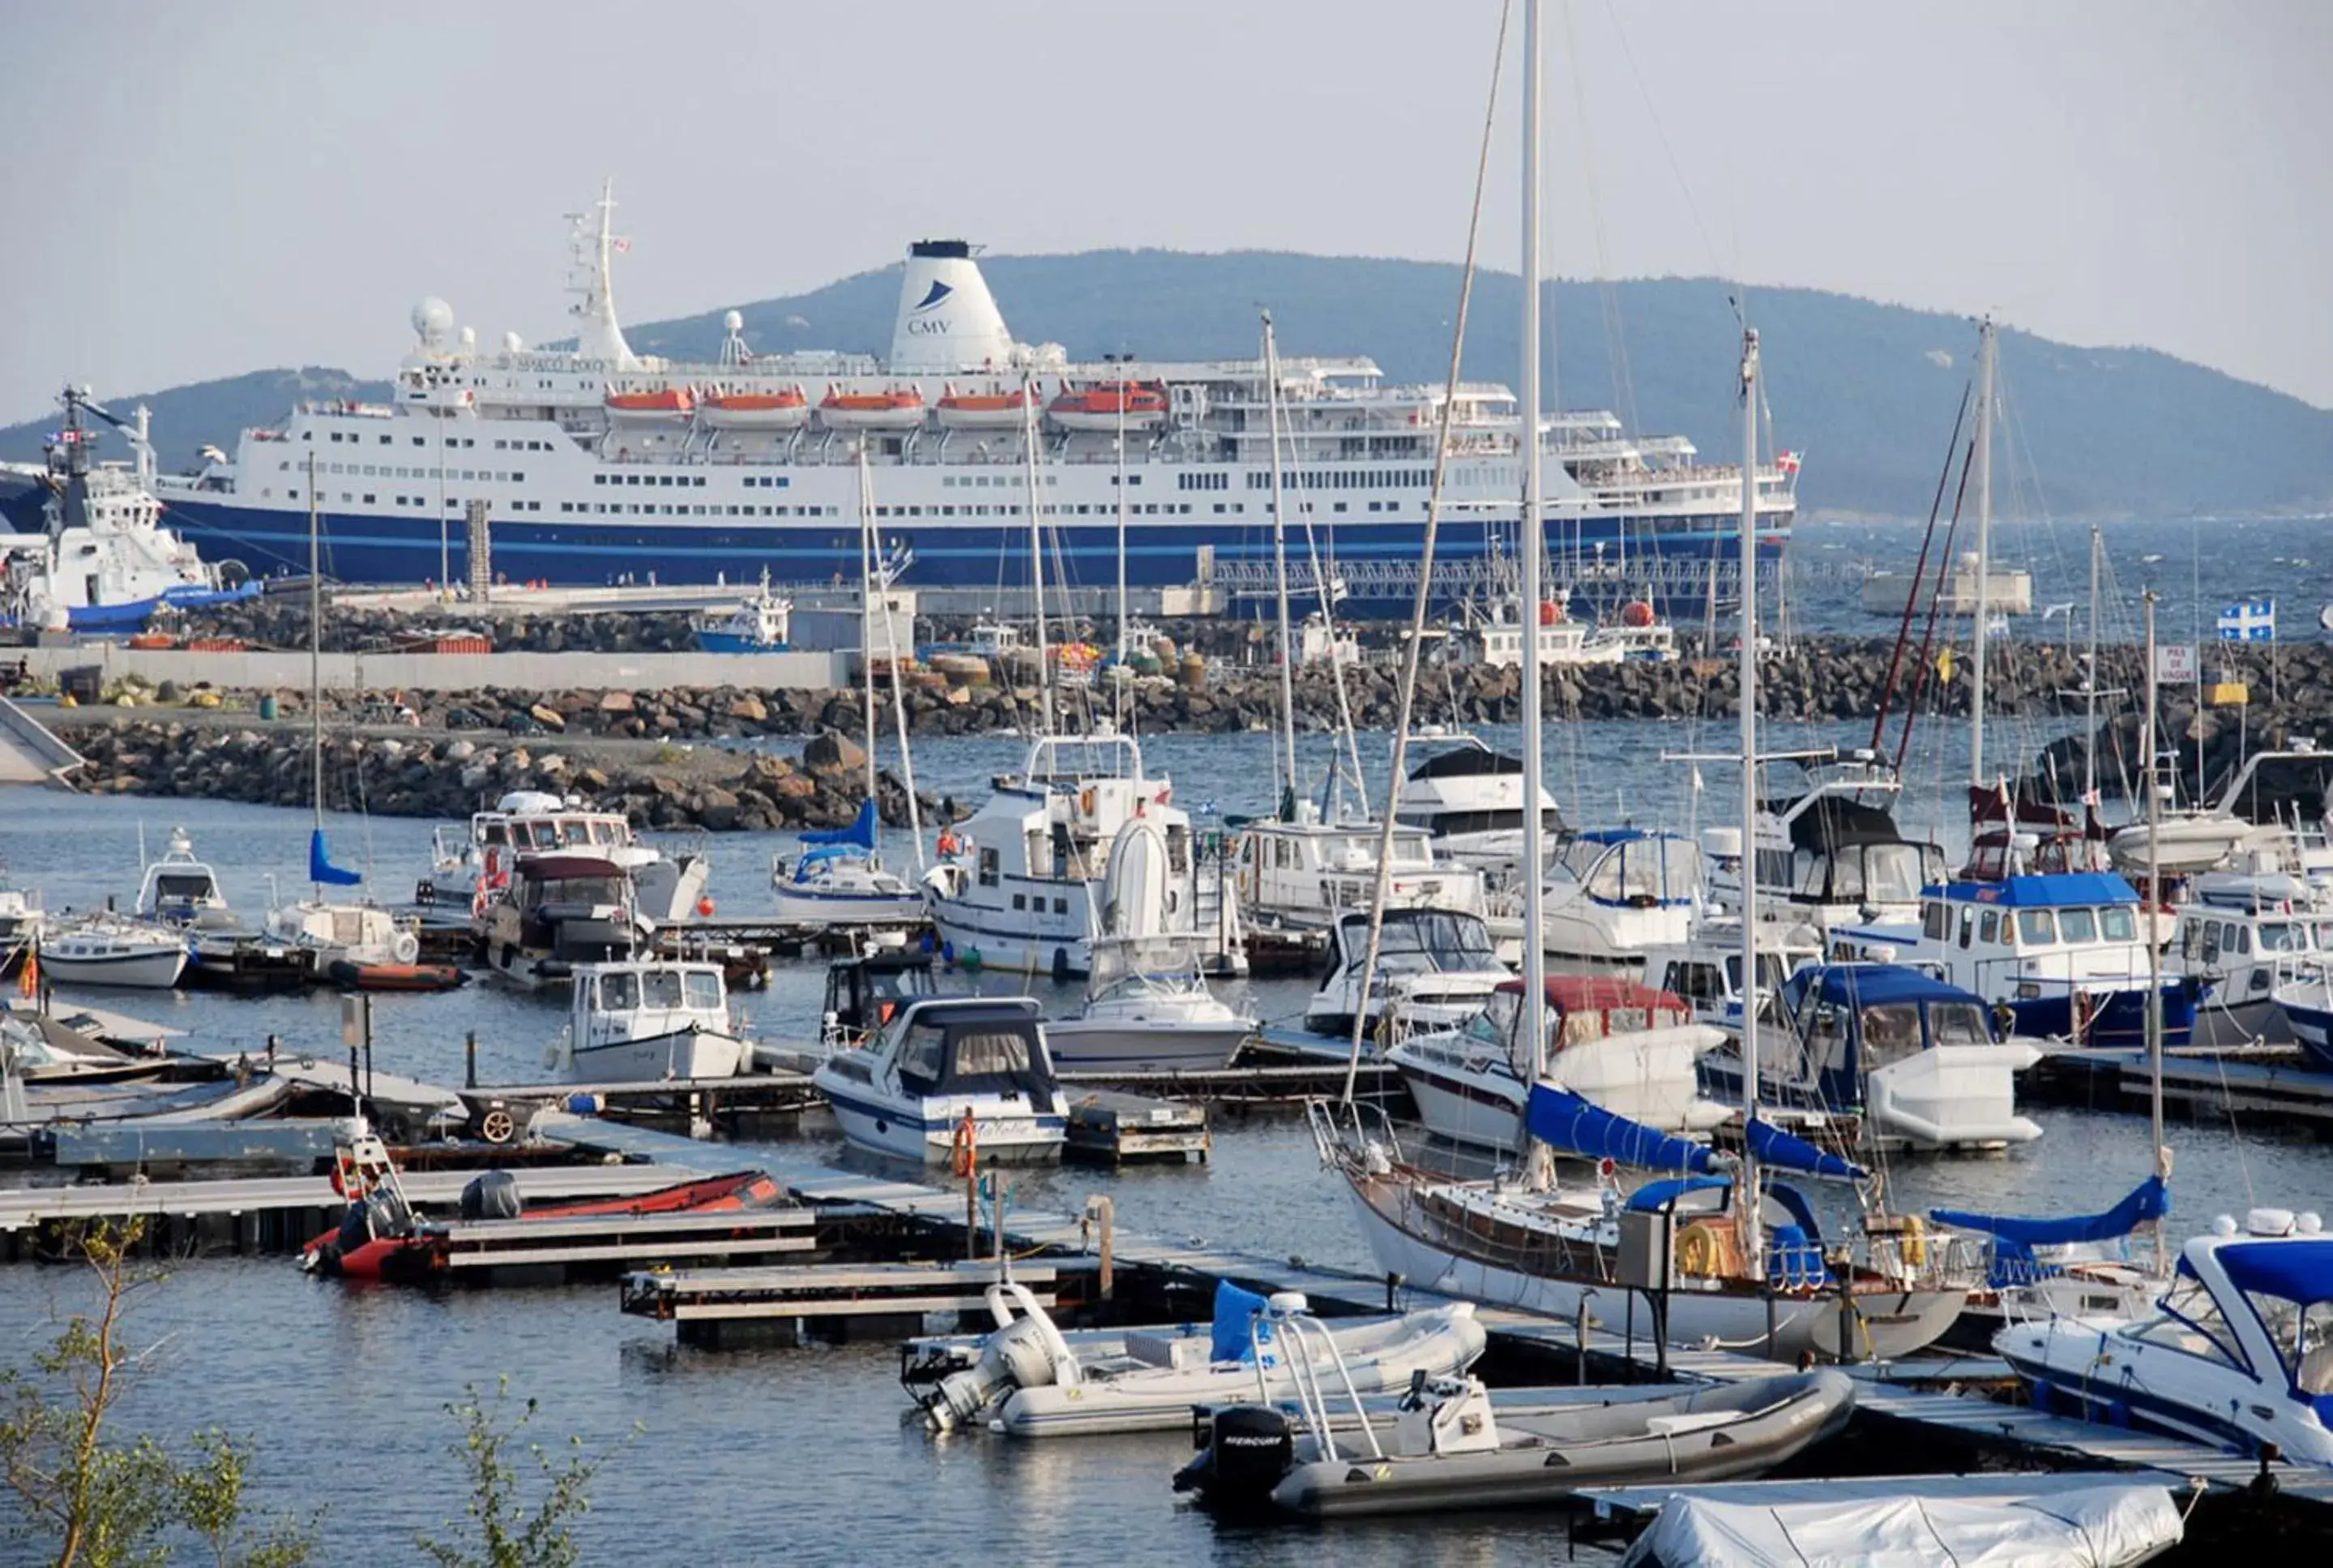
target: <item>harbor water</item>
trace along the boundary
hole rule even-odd
[[[997,1554],[1025,1563],[1273,1563],[1324,1544],[1279,1530],[1223,1527],[1175,1501],[1167,1479],[1189,1451],[1177,1433],[1061,1444],[1013,1444],[974,1432],[936,1442],[907,1420],[889,1345],[715,1352],[677,1348],[670,1328],[620,1315],[610,1286],[431,1294],[311,1279],[278,1258],[187,1260],[137,1304],[133,1336],[150,1346],[121,1423],[171,1437],[217,1424],[255,1441],[255,1493],[275,1506],[322,1510],[323,1562],[413,1562],[410,1537],[460,1515],[466,1499],[446,1402],[507,1375],[514,1396],[541,1400],[538,1437],[578,1436],[607,1458],[583,1531],[590,1563],[641,1555],[706,1564],[964,1560]],[[1067,1210],[1107,1191],[1124,1227],[1334,1265],[1371,1267],[1339,1186],[1319,1169],[1301,1117],[1287,1113],[1218,1120],[1214,1162],[1205,1166],[1030,1173],[1016,1178],[1015,1204]],[[182,825],[246,915],[301,890],[308,821],[301,813],[216,802],[102,798],[15,789],[0,794],[0,855],[17,884],[43,890],[51,909],[134,897],[141,832],[149,853]],[[1892,1162],[1890,1206],[2069,1211],[2104,1207],[2136,1185],[2150,1165],[2142,1118],[2041,1108],[2044,1138],[1996,1157]],[[1546,737],[1550,784],[1573,822],[1687,825],[1722,819],[1732,798],[1732,764],[1663,762],[1664,755],[1730,747],[1730,718],[1709,723],[1561,726]],[[458,1084],[466,1033],[477,1033],[481,1082],[538,1082],[565,1017],[561,1004],[476,983],[451,996],[376,997],[374,1056],[380,1070]],[[2256,1202],[2333,1207],[2333,1148],[2223,1121],[2174,1127],[2177,1234]],[[338,1002],[329,994],[250,999],[205,994],[60,993],[184,1028],[199,1048],[341,1054]],[[1358,1563],[1542,1563],[1563,1548],[1562,1523],[1544,1515],[1487,1515],[1338,1527],[1335,1560]],[[1274,794],[1268,737],[1161,736],[1145,743],[1151,769],[1172,775],[1176,805],[1221,816],[1265,809]],[[0,1271],[0,1357],[22,1366],[91,1291],[82,1271],[29,1265]],[[334,858],[369,870],[376,897],[400,900],[427,869],[431,823],[335,815]],[[1956,843],[1952,803],[1968,769],[1965,729],[1929,725],[1908,758],[1904,827]],[[1018,742],[982,736],[918,746],[918,784],[969,806],[1021,758]],[[781,964],[769,989],[740,999],[754,1034],[806,1040],[815,1033],[823,976],[815,963]],[[766,908],[769,858],[792,845],[775,834],[709,838],[718,910],[741,917]],[[709,1165],[748,1167],[765,1159],[860,1166],[821,1115],[783,1143],[707,1155]],[[1247,987],[1265,1019],[1292,1022],[1311,986],[1282,979]],[[2029,755],[2065,728],[1996,724],[1987,744],[2006,763]],[[1868,725],[1769,735],[1773,748],[1868,741]],[[1360,764],[1380,792],[1389,748],[1384,735],[1360,737]],[[1072,1009],[1076,993],[1038,981],[1050,1012]],[[1308,770],[1326,765],[1329,736],[1304,739]],[[913,858],[895,832],[892,860]]]

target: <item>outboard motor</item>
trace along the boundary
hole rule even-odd
[[[507,1170],[491,1170],[475,1177],[465,1186],[460,1198],[459,1212],[464,1220],[514,1219],[521,1217],[523,1206],[516,1175]]]
[[[1040,1323],[1032,1317],[1022,1317],[994,1332],[984,1344],[980,1357],[972,1367],[950,1374],[939,1383],[936,1396],[926,1406],[927,1419],[935,1432],[948,1431],[959,1425],[975,1422],[1002,1390],[1051,1385],[1055,1380],[1055,1368]]]
[[[1176,1491],[1197,1491],[1203,1503],[1223,1512],[1259,1511],[1269,1507],[1273,1491],[1294,1466],[1294,1434],[1286,1415],[1268,1405],[1241,1404],[1216,1409],[1210,1417],[1207,1447],[1175,1477]]]

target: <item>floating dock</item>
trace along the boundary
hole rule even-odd
[[[1205,1163],[1212,1155],[1212,1140],[1205,1110],[1199,1106],[1106,1090],[1083,1090],[1070,1093],[1064,1155],[1110,1164],[1166,1160]]]
[[[711,1213],[646,1213],[423,1223],[415,1234],[434,1246],[449,1276],[476,1284],[563,1283],[583,1277],[606,1277],[651,1265],[706,1265],[814,1251],[818,1245],[816,1215],[803,1207],[782,1207]]]
[[[2196,1120],[2223,1121],[2233,1113],[2250,1124],[2307,1128],[2322,1135],[2333,1133],[2333,1074],[2310,1069],[2298,1046],[2261,1045],[2215,1049],[2194,1047],[2167,1050],[2162,1065],[2165,1111]],[[2028,1075],[2035,1100],[2107,1110],[2145,1111],[2151,1094],[2151,1073],[2146,1052],[2134,1050],[2069,1050],[2051,1053]]]
[[[629,1273],[622,1281],[620,1305],[625,1313],[674,1323],[681,1342],[706,1348],[837,1338],[891,1337],[919,1331],[926,1313],[974,1312],[984,1309],[986,1288],[1003,1275],[995,1262],[819,1265]],[[1058,1267],[1049,1264],[1012,1266],[1009,1276],[1029,1288],[1042,1307],[1055,1306]]]

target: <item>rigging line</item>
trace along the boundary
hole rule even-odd
[[[1366,1031],[1366,999],[1376,975],[1393,861],[1396,813],[1430,602],[1432,575],[1468,320],[1476,274],[1476,262],[1501,77],[1512,1],[1502,2],[1458,300],[1454,324],[1446,386],[1435,433],[1436,446],[1427,503],[1421,561],[1397,698],[1387,807],[1382,819],[1361,986],[1363,1005],[1356,1007],[1342,1100],[1353,1105],[1361,1049]],[[1525,628],[1526,635],[1536,635],[1534,626]]]
[[[1914,685],[1906,703],[1905,722],[1896,750],[1895,770],[1900,780],[1927,677],[1935,654],[1935,640],[1947,576],[1941,569],[1931,597],[1919,661],[1914,666]],[[1946,533],[1943,560],[1949,563],[1954,558],[1954,548],[1973,466],[1974,441],[1973,437],[1964,450],[1959,484]]]
[[[1365,790],[1345,666],[1338,652],[1337,622],[1333,607],[1336,596],[1329,576],[1324,573],[1323,563],[1312,524],[1311,504],[1301,500],[1307,493],[1301,467],[1297,485],[1306,549],[1328,645],[1330,662],[1354,787],[1358,791]],[[1333,774],[1338,765],[1332,746],[1330,770]],[[1283,650],[1283,658],[1292,658],[1292,650]],[[1333,566],[1333,540],[1330,563]]]
[[[1605,10],[1610,20],[1625,63],[1651,120],[1656,138],[1681,194],[1688,215],[1710,257],[1713,275],[1723,278],[1733,274],[1735,270],[1725,265],[1703,218],[1676,155],[1629,44],[1626,29],[1611,0],[1604,0]],[[1728,297],[1740,325],[1747,325],[1741,300]]]
[[[1966,383],[1942,466],[1914,578],[1906,592],[1905,606],[1875,717],[1870,745],[1876,752],[1884,738],[1884,728],[1896,689],[1900,662],[1921,584],[1925,577],[1945,491],[1950,483],[1954,454],[1959,447],[1973,390]],[[1948,569],[1948,563],[1940,564],[1940,571]]]

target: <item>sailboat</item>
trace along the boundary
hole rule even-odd
[[[321,691],[321,631],[320,516],[313,454],[309,457],[311,675],[309,699],[313,822],[307,852],[311,897],[274,906],[264,919],[267,935],[296,946],[307,953],[315,980],[377,990],[444,990],[461,986],[467,976],[456,965],[420,963],[418,934],[372,901],[327,899],[325,889],[360,886],[363,874],[332,863],[323,823],[324,762]]]
[[[1745,1156],[1730,1170],[1710,1149],[1618,1117],[1548,1082],[1543,890],[1535,875],[1523,879],[1523,971],[1515,1036],[1534,1053],[1524,1121],[1529,1144],[1522,1173],[1480,1181],[1451,1180],[1405,1161],[1382,1114],[1372,1127],[1355,1101],[1314,1105],[1311,1119],[1321,1158],[1344,1180],[1378,1265],[1421,1287],[1570,1318],[1589,1308],[1608,1325],[1641,1294],[1656,1337],[1764,1344],[1770,1356],[1902,1355],[1934,1342],[1952,1325],[1965,1297],[1965,1284],[1943,1277],[1944,1249],[1871,1236],[1867,1264],[1833,1263],[1806,1195],[1764,1175],[1778,1169],[1833,1179],[1861,1179],[1862,1169],[1784,1132],[1758,1116],[1759,1017],[1743,1019]],[[1523,601],[1538,602],[1543,544],[1540,311],[1539,71],[1534,40],[1525,61],[1522,437]],[[1743,439],[1741,702],[1743,828],[1758,812],[1756,520],[1758,334],[1744,329],[1740,382]],[[1665,1175],[1634,1190],[1559,1188],[1551,1167],[1558,1150]],[[1523,789],[1533,799],[1541,774],[1540,653],[1530,639],[1522,646]],[[1758,975],[1757,881],[1743,880],[1743,973]],[[1541,865],[1543,826],[1531,813],[1522,821],[1525,866]]]

